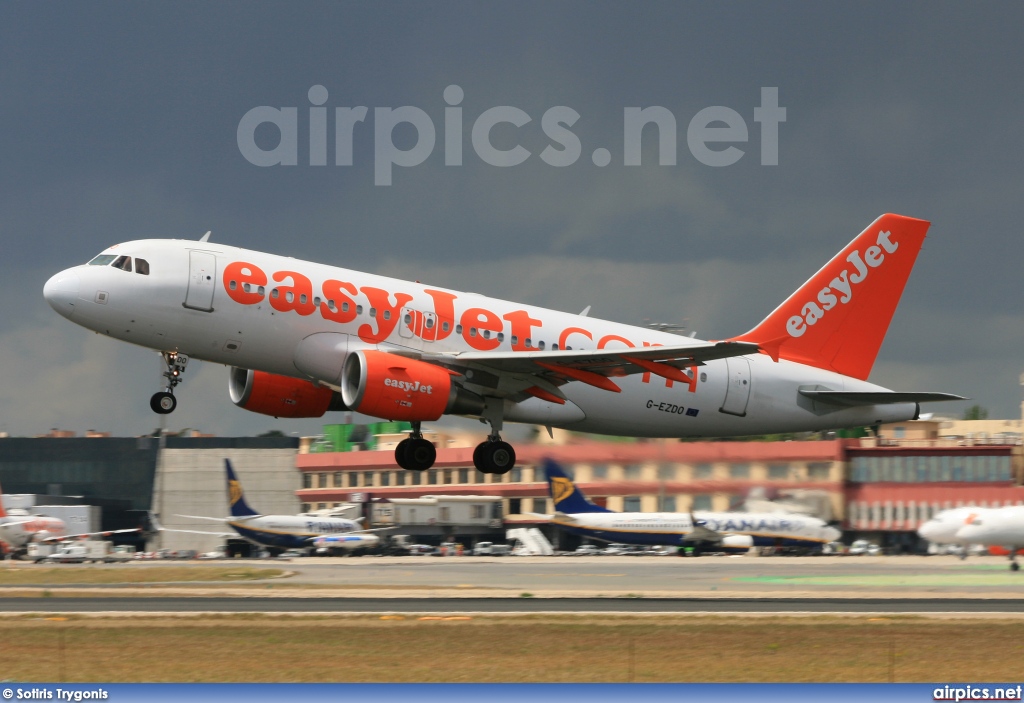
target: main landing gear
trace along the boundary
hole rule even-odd
[[[164,391],[154,394],[150,401],[151,409],[158,414],[169,414],[175,410],[177,403],[174,393],[174,388],[183,380],[182,376],[189,360],[189,356],[176,352],[163,352],[162,355],[167,369],[162,375],[168,380]]]
[[[476,447],[473,454],[473,461],[476,468],[483,473],[499,475],[506,474],[514,467],[516,459],[515,451],[512,446],[500,438],[503,420],[503,401],[495,398],[488,398],[485,402],[485,407],[480,421],[487,422],[492,430],[487,439]]]
[[[413,429],[409,437],[399,442],[395,450],[396,463],[404,469],[418,471],[429,469],[434,464],[436,457],[436,450],[433,444],[421,436],[421,422],[412,422]]]
[[[1018,547],[1012,545],[1009,552],[1010,566],[1011,571],[1020,571],[1020,565],[1016,559]]]
[[[513,447],[502,440],[498,434],[490,434],[487,439],[476,447],[473,454],[473,462],[476,468],[483,473],[501,475],[508,473],[515,466],[516,456]]]
[[[491,432],[486,440],[477,446],[473,453],[473,465],[482,473],[500,475],[508,473],[515,465],[516,455],[512,446],[502,440],[499,433],[502,425],[501,405],[496,403],[496,410],[490,403],[486,408],[482,421],[489,423],[491,427]],[[403,469],[414,471],[422,471],[432,467],[436,459],[436,450],[433,444],[422,437],[420,422],[413,422],[409,437],[400,441],[395,450],[395,462]]]

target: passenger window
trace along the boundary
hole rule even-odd
[[[115,259],[111,266],[128,272],[132,271],[131,257],[122,255]]]
[[[136,273],[143,275],[149,275],[150,271],[148,261],[136,257],[135,263],[135,267]]]
[[[237,282],[233,280],[229,281],[229,286],[230,290],[236,290],[237,288]],[[141,270],[136,272],[141,273]]]
[[[99,255],[89,262],[89,265],[100,266],[105,266],[111,263],[116,257],[116,255]]]
[[[384,310],[383,313],[383,319],[386,321],[390,320],[391,314],[392,313],[388,310]]]
[[[357,305],[356,308],[357,315],[362,315],[363,313],[363,309],[362,305]]]
[[[343,312],[348,312],[349,310],[349,303],[347,302],[343,302],[342,307],[343,308],[341,308]],[[330,308],[334,308],[335,305],[333,299],[330,303]]]

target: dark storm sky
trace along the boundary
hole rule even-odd
[[[1008,3],[783,3],[147,3],[0,5],[0,361],[0,431],[34,435],[55,426],[139,434],[156,426],[147,404],[160,368],[153,353],[94,335],[57,316],[40,297],[46,278],[118,241],[152,237],[197,238],[210,229],[217,241],[574,311],[593,304],[592,316],[639,324],[645,318],[684,323],[701,338],[723,338],[748,330],[881,212],[899,212],[934,223],[870,380],[900,390],[943,390],[970,396],[997,417],[1019,417],[1024,341],[1021,222],[1024,209],[1021,126],[1024,114],[1024,6]],[[276,422],[230,406],[225,369],[207,363],[191,369],[171,424],[230,434],[263,430],[315,431],[320,422]],[[437,143],[424,164],[395,170],[392,186],[374,186],[374,107],[420,107],[437,127]],[[298,108],[298,166],[257,167],[243,158],[235,137],[244,113],[260,105]],[[367,106],[370,116],[355,128],[353,166],[333,166],[333,118],[327,167],[308,164],[308,90],[316,84],[328,89],[327,108]],[[699,110],[724,105],[743,116],[750,133],[738,163],[719,168],[703,165],[687,149],[687,124]],[[654,132],[645,132],[643,166],[623,166],[623,110],[665,106],[678,121],[677,165],[659,166]],[[516,167],[486,165],[472,150],[472,122],[489,107],[519,107],[533,119],[522,127],[496,126],[492,140],[498,148],[526,147],[532,156]],[[540,119],[554,105],[574,108],[582,155],[573,165],[556,169],[538,158],[550,141]],[[779,166],[761,165],[759,126],[752,120],[764,87],[775,87],[788,118],[779,128]],[[463,166],[445,166],[444,88],[463,88]],[[393,132],[398,147],[411,148],[417,133],[406,125]],[[267,125],[256,132],[257,142],[270,149],[277,137]],[[599,147],[610,150],[611,164],[598,168],[590,156]],[[963,405],[930,408],[960,414]]]

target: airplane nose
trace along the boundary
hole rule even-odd
[[[920,526],[917,531],[918,535],[922,538],[928,541],[935,541],[932,537],[934,536],[935,526],[930,520]]]
[[[65,317],[69,317],[73,314],[78,296],[80,285],[80,280],[77,274],[65,271],[55,275],[48,280],[44,286],[43,295],[48,304],[57,312]]]

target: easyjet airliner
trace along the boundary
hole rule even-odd
[[[946,393],[894,392],[866,381],[929,226],[926,221],[888,214],[876,220],[751,331],[727,341],[706,342],[662,332],[222,245],[207,241],[139,240],[112,246],[87,263],[58,273],[45,284],[44,297],[59,314],[90,330],[162,352],[166,365],[166,389],[150,399],[155,413],[171,413],[176,407],[175,389],[191,357],[230,366],[228,390],[231,401],[244,409],[277,417],[318,417],[330,410],[354,410],[374,417],[412,422],[412,434],[396,448],[396,463],[407,470],[425,470],[435,462],[435,447],[421,436],[420,425],[448,414],[478,417],[490,426],[490,434],[474,451],[474,464],[481,472],[503,474],[514,466],[515,450],[499,436],[506,420],[598,433],[644,437],[732,436],[861,426],[916,418],[920,402],[962,399]]]

